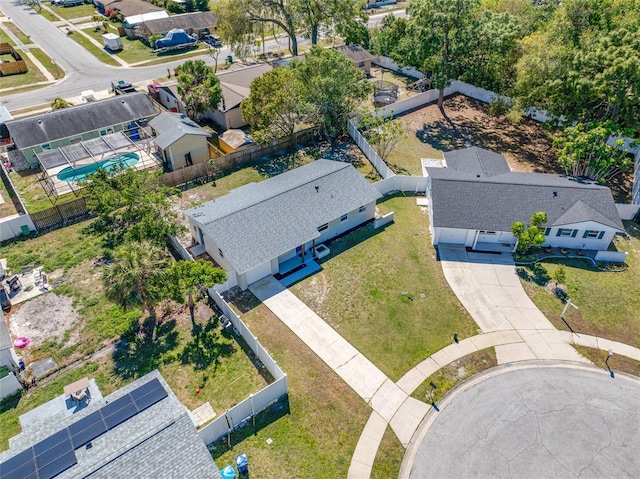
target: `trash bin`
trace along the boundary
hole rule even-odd
[[[239,474],[244,475],[248,474],[248,459],[245,453],[236,456],[235,460],[236,464]]]
[[[229,465],[225,467],[220,471],[223,479],[234,479],[237,475],[232,465]]]
[[[232,55],[228,55],[226,59],[227,59],[227,62],[232,63],[233,63],[233,59]]]

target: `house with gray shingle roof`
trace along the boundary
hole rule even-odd
[[[28,117],[6,121],[6,126],[9,131],[12,143],[17,147],[13,152],[19,152],[30,167],[35,167],[38,163],[37,153],[50,150],[117,132],[127,130],[130,125],[137,120],[153,118],[157,113],[152,104],[144,94],[136,92],[125,95],[119,95],[111,98],[83,104]]]
[[[226,195],[184,212],[188,219],[192,236],[229,275],[228,287],[238,286],[244,290],[252,283],[272,274],[280,273],[282,264],[296,258],[300,259],[299,264],[314,257],[317,246],[374,218],[376,200],[382,196],[351,164],[327,160],[318,160],[258,183],[251,183],[231,191]]]
[[[434,246],[441,243],[460,244],[479,250],[515,250],[516,238],[511,232],[512,225],[517,221],[529,224],[531,216],[536,212],[541,211],[547,214],[548,220],[545,226],[546,246],[592,250],[606,250],[616,233],[625,231],[610,189],[595,182],[565,175],[511,172],[503,156],[477,147],[444,153],[446,167],[425,167],[428,176],[427,195],[429,202],[430,227]]]
[[[182,113],[163,112],[149,122],[155,137],[154,143],[160,151],[165,162],[165,166],[170,170],[174,170],[195,164],[207,162],[210,158],[207,138],[212,135],[202,128],[187,116]]]
[[[9,450],[0,453],[0,469],[2,478],[106,478],[110,479],[123,478],[184,478],[223,479],[188,413],[157,370],[142,377],[104,398],[91,400],[89,405],[62,419],[46,421],[9,439]]]

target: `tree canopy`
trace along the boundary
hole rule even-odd
[[[173,264],[167,273],[173,287],[173,299],[184,304],[185,298],[189,306],[192,323],[194,320],[194,297],[197,300],[202,298],[208,288],[212,287],[217,284],[223,284],[227,279],[227,273],[222,268],[216,267],[209,261],[200,259],[193,261],[179,261]]]
[[[188,60],[177,68],[178,75],[177,78],[178,83],[177,88],[186,111],[188,115],[194,117],[205,112],[210,109],[216,109],[222,100],[222,92],[219,80],[215,74],[214,70],[202,60]]]
[[[511,230],[518,240],[517,249],[518,252],[525,252],[533,246],[538,246],[545,243],[546,239],[544,233],[546,229],[542,227],[547,221],[547,214],[543,212],[537,212],[532,215],[529,226],[527,227],[521,222],[515,222],[512,226]]]

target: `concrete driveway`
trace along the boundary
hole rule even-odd
[[[414,479],[468,477],[514,478],[637,477],[640,466],[640,383],[637,378],[619,375],[613,380],[602,369],[577,367],[508,368],[471,384],[459,395],[454,392],[448,404],[441,403],[441,413],[431,415],[424,423],[416,441],[417,447],[410,453],[411,465],[405,460],[400,477]]]
[[[516,330],[525,342],[522,343],[495,347],[499,364],[520,360],[539,359],[568,360],[586,362],[569,344],[570,340],[569,333],[558,331],[538,309],[525,292],[517,275],[514,262],[511,255],[467,252],[464,246],[456,245],[440,245],[438,251],[444,274],[453,291],[484,333],[498,331]]]

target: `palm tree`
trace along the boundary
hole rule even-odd
[[[143,308],[147,310],[151,323],[151,338],[155,329],[155,306],[168,295],[164,282],[167,276],[167,270],[170,265],[170,259],[166,252],[151,242],[143,241],[141,242],[126,242],[114,250],[112,263],[108,265],[103,274],[103,279],[106,295],[108,299],[115,302],[124,310]]]

